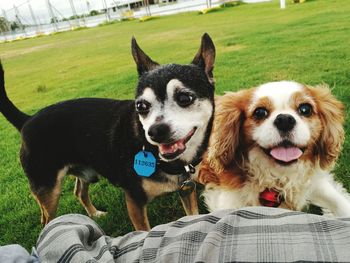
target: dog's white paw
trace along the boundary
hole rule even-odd
[[[93,215],[92,213],[92,217],[99,218],[107,215],[107,212],[105,212],[97,210]]]

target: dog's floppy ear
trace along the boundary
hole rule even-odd
[[[132,39],[131,44],[132,54],[137,66],[137,70],[139,75],[140,76],[146,72],[151,70],[159,66],[159,64],[151,59],[151,58],[144,53],[144,52],[138,45],[135,38],[133,36]]]
[[[224,96],[216,98],[216,105],[213,129],[211,134],[208,152],[208,157],[207,159],[211,168],[217,173],[221,173],[226,168],[238,161],[236,158],[239,154],[239,146],[241,138],[241,131],[245,116],[244,106],[248,103],[247,98],[249,101],[249,90],[242,90],[244,91],[226,93]]]
[[[320,137],[316,144],[316,151],[319,155],[320,163],[321,168],[327,170],[332,168],[339,155],[341,151],[344,140],[344,130],[343,126],[344,118],[344,108],[343,104],[339,101],[332,95],[330,90],[327,85],[321,85],[314,88],[307,87],[312,95],[314,99],[317,106],[317,113],[321,121],[322,125],[322,129]]]
[[[201,45],[199,49],[192,62],[192,64],[198,65],[200,67],[204,70],[208,78],[210,83],[214,84],[213,71],[215,59],[215,47],[212,40],[209,35],[206,32],[202,37],[201,41]]]

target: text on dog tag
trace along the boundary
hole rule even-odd
[[[152,153],[147,151],[140,151],[135,155],[134,162],[134,169],[138,176],[150,177],[155,171],[156,169],[156,159]]]

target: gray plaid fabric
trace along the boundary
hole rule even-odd
[[[205,215],[193,216],[188,216],[171,223],[154,227],[150,232],[132,232],[124,236],[113,238],[105,235],[96,223],[86,216],[78,215],[65,215],[54,220],[45,227],[40,236],[37,243],[37,250],[42,262],[186,262],[328,262],[350,262],[350,218],[334,219],[321,216],[273,208],[261,207],[251,207],[238,210],[224,210]]]

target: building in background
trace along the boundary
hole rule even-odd
[[[119,0],[115,0],[108,6],[105,0],[100,0],[103,4],[104,8],[97,10],[92,9],[90,2],[85,0],[84,8],[77,12],[75,5],[80,2],[76,0],[60,0],[60,8],[54,4],[54,0],[45,0],[46,4],[46,18],[42,20],[42,8],[39,16],[34,7],[33,9],[31,3],[37,0],[28,0],[19,6],[15,6],[9,10],[2,10],[2,16],[0,12],[0,41],[10,41],[18,39],[34,37],[40,35],[47,35],[52,33],[73,30],[80,27],[93,27],[107,22],[116,21],[120,21],[126,19],[153,16],[171,15],[176,13],[197,11],[221,5],[226,2],[239,1],[237,0]],[[242,0],[242,2],[264,2],[272,0]],[[29,17],[24,14],[30,10]],[[62,3],[67,3],[64,9]]]

